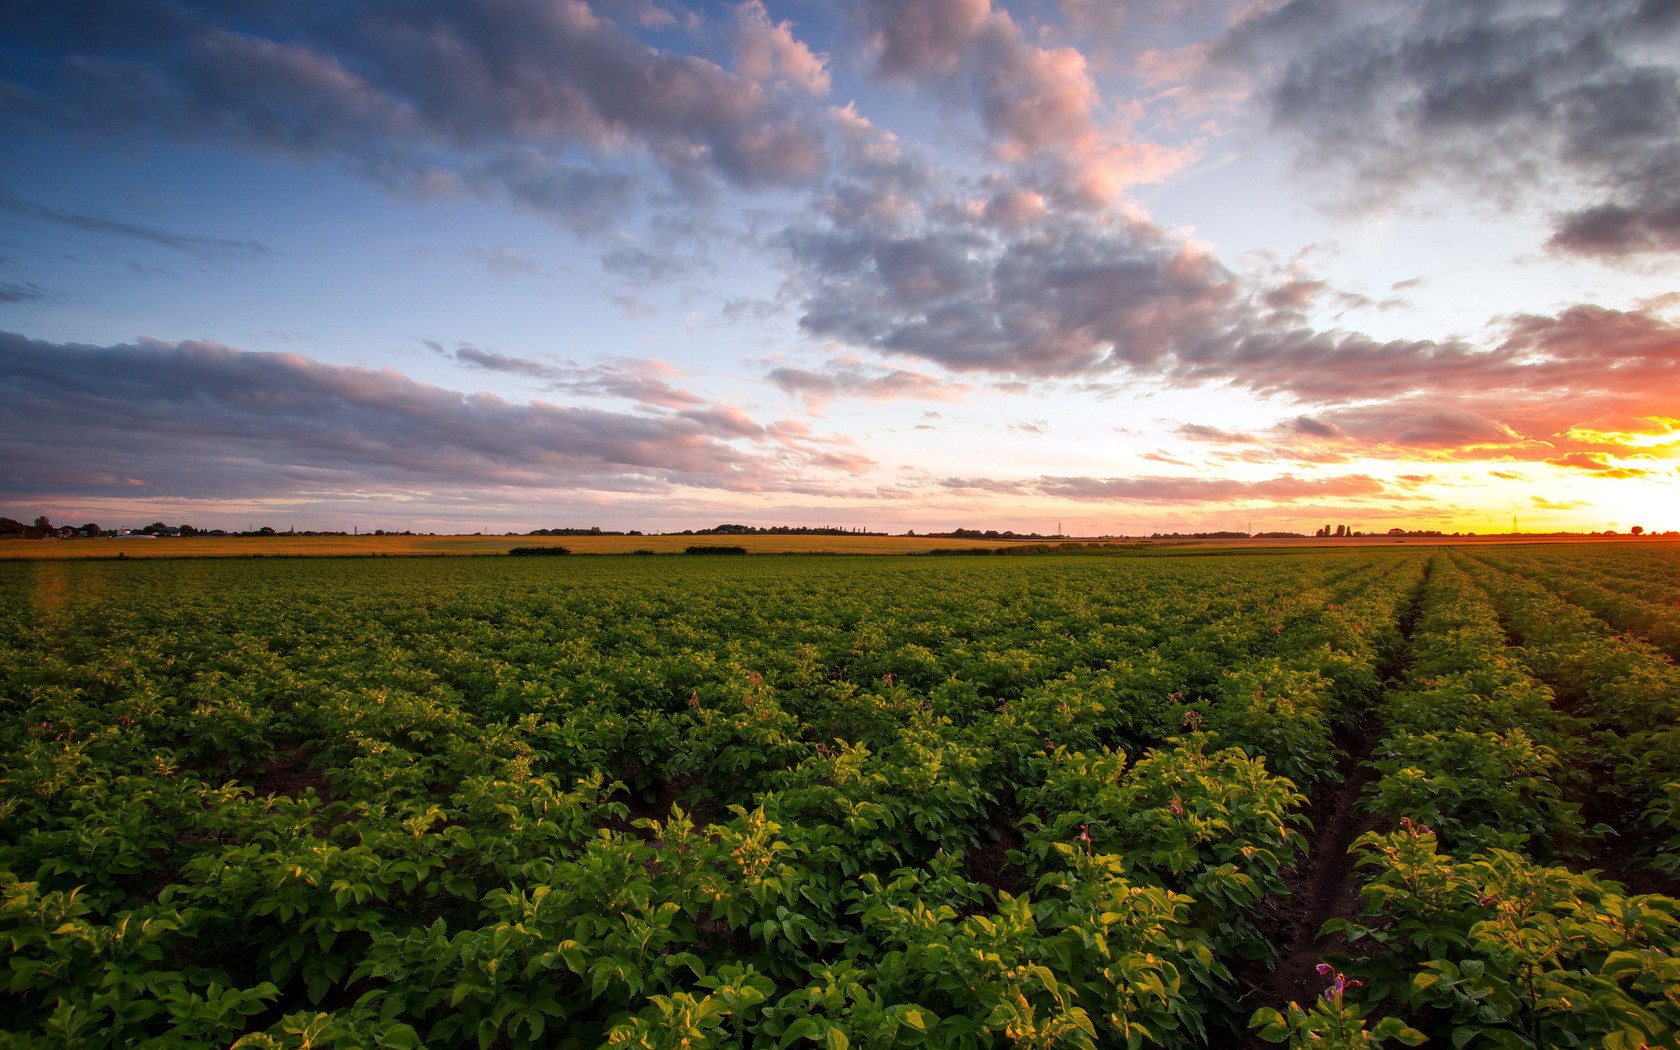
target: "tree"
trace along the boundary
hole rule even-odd
[[[1635,536],[1639,536],[1643,534],[1645,530],[1642,526],[1634,526],[1628,531]]]
[[[102,531],[98,525],[90,522],[82,526],[80,530],[87,536],[92,537],[97,537],[102,535]]]

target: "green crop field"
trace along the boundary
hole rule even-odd
[[[680,557],[20,560],[0,562],[0,935],[7,947],[0,1039],[4,1047],[1213,1046],[1676,1047],[1680,1033],[1680,547],[1652,543],[1382,547],[1020,557]]]

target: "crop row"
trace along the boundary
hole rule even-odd
[[[1481,564],[1472,566],[1497,600],[1505,623],[1523,646],[1524,660],[1557,689],[1563,703],[1594,728],[1592,766],[1600,793],[1599,805],[1620,834],[1640,842],[1654,862],[1680,875],[1680,671],[1662,650],[1613,626],[1574,602],[1570,588],[1551,589],[1534,579]],[[1532,574],[1544,581],[1547,572]]]
[[[1323,965],[1332,985],[1312,1007],[1260,1012],[1254,1020],[1267,1037],[1301,1046],[1316,1038],[1340,1046],[1437,1038],[1455,1045],[1542,1047],[1668,1045],[1680,1032],[1680,901],[1656,895],[1627,895],[1620,885],[1557,863],[1579,853],[1587,833],[1579,813],[1581,741],[1590,723],[1559,711],[1529,652],[1508,649],[1499,602],[1445,556],[1436,556],[1413,631],[1406,674],[1382,699],[1383,728],[1370,804],[1394,830],[1365,834],[1354,845],[1367,872],[1363,917],[1329,924],[1356,944],[1356,957]],[[1364,1020],[1379,1008],[1391,1013],[1368,1031]]]

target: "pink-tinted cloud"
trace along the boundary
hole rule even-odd
[[[817,54],[795,36],[794,27],[788,22],[773,22],[761,0],[748,0],[735,8],[736,35],[734,70],[761,82],[782,82],[811,95],[826,96],[831,86],[827,58]]]
[[[904,399],[926,401],[961,401],[973,389],[972,385],[945,380],[925,373],[903,369],[882,369],[870,366],[854,358],[840,358],[828,362],[818,370],[779,366],[766,373],[766,379],[787,393],[803,398],[809,411],[820,411],[828,401],[838,398],[858,398],[875,401]]]
[[[1066,204],[1105,204],[1114,201],[1127,186],[1158,180],[1182,168],[1191,155],[1185,151],[1143,141],[1134,133],[1138,111],[1111,111],[1104,103],[1083,53],[1073,47],[1046,47],[1034,42],[1010,13],[981,0],[865,0],[854,10],[859,27],[874,47],[878,70],[887,75],[916,80],[942,91],[975,109],[994,155],[1007,164],[1022,166],[1043,162],[1054,171],[1053,186]]]

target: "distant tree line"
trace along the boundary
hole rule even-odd
[[[611,530],[603,530],[598,527],[583,528],[577,527],[557,527],[545,529],[541,528],[529,531],[526,535],[537,536],[642,536],[642,532],[638,530],[619,531]]]
[[[1155,533],[1151,535],[1150,539],[1246,539],[1251,537],[1248,533],[1237,531],[1213,531],[1211,532],[1181,533]]]
[[[1018,533],[1013,531],[983,530],[959,528],[946,532],[932,532],[925,535],[935,538],[970,539],[1027,539],[1036,540],[1060,538],[1059,536],[1047,536],[1036,532],[1026,533]]]
[[[889,534],[881,532],[874,532],[859,528],[796,526],[782,526],[756,527],[747,525],[725,523],[706,529],[682,531],[676,535],[788,535],[805,536],[809,535],[824,536],[855,535],[884,536]]]

